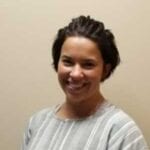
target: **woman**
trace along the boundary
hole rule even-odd
[[[145,150],[149,148],[146,145],[145,141],[141,132],[133,120],[128,115],[118,108],[108,102],[102,94],[100,88],[101,83],[105,81],[113,72],[119,63],[120,59],[118,51],[114,41],[114,36],[109,30],[105,29],[104,24],[89,17],[83,16],[79,16],[71,21],[66,27],[60,29],[58,32],[52,48],[53,65],[57,73],[60,85],[63,90],[66,97],[65,101],[62,105],[58,105],[50,109],[45,109],[35,114],[30,120],[24,139],[23,150]]]

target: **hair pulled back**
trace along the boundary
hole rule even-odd
[[[72,19],[72,20],[68,25],[63,28],[59,29],[53,44],[52,47],[52,55],[54,68],[57,72],[58,66],[58,62],[60,57],[61,51],[62,46],[66,38],[74,36],[79,36],[87,38],[95,42],[97,45],[99,49],[103,59],[104,63],[104,65],[109,64],[110,66],[109,72],[107,74],[103,80],[104,80],[110,76],[120,62],[120,58],[119,53],[117,47],[115,43],[115,39],[113,34],[110,30],[106,29],[105,28],[103,22],[101,22],[91,18],[90,16],[79,16],[79,17]]]

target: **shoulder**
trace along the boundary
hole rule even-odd
[[[101,120],[101,117],[105,123],[110,125],[113,126],[117,126],[121,124],[125,124],[129,122],[134,122],[132,118],[126,113],[123,110],[116,106],[108,102],[105,102],[102,107],[101,106],[97,114],[99,119]]]
[[[124,132],[125,133],[131,129],[133,128],[137,128],[139,130],[138,126],[132,117],[125,112],[123,110],[116,106],[112,104],[110,104],[105,108],[106,110],[104,114],[106,116],[104,117],[106,120],[106,126],[107,126],[112,130],[110,131],[114,134],[116,132],[120,131],[120,133]]]
[[[27,147],[32,138],[36,133],[40,127],[43,123],[46,118],[52,114],[53,110],[52,108],[46,108],[44,109],[43,109],[33,114],[30,118],[26,126],[24,134],[24,138],[22,147],[24,150],[26,146]]]
[[[119,125],[120,123],[125,124],[129,122],[133,122],[135,123],[133,118],[120,108],[115,105],[108,102],[106,102],[102,107],[98,115],[99,115],[100,118],[101,116],[105,118],[107,122],[108,122],[113,125]]]
[[[48,119],[50,119],[53,113],[55,106],[54,107],[46,108],[43,109],[34,113],[30,118],[28,124],[28,129],[33,132],[37,132],[35,131],[38,130],[39,127]]]
[[[110,147],[113,149],[122,148],[124,147],[135,150],[139,148],[138,147],[142,149],[144,147],[146,147],[146,143],[142,133],[140,129],[134,120],[134,119],[121,109],[113,105],[109,105],[109,107],[105,108],[108,110],[105,112],[105,116],[104,118],[106,119],[105,126],[103,132],[103,133],[107,134],[109,143],[109,147]]]
[[[51,108],[47,108],[43,109],[33,114],[30,118],[30,122],[39,122],[43,120],[44,120],[47,115],[51,114],[53,109]]]

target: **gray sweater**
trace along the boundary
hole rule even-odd
[[[147,150],[149,149],[146,143],[140,130],[137,126],[135,122],[125,113],[120,109],[113,105],[105,101],[99,108],[97,112],[93,115],[86,118],[80,119],[66,119],[64,120],[57,117],[56,113],[60,106],[57,106],[50,109],[45,109],[39,112],[32,116],[29,122],[24,136],[24,140],[22,150]]]

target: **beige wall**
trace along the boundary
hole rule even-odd
[[[63,100],[63,95],[57,83],[57,77],[51,66],[51,44],[58,28],[64,26],[71,18],[82,14],[87,15],[89,14],[95,18],[104,21],[107,27],[111,29],[116,36],[118,46],[122,59],[122,63],[117,69],[114,75],[107,81],[103,85],[103,91],[106,97],[111,101],[122,108],[134,118],[142,130],[148,143],[150,144],[150,108],[150,79],[149,81],[150,73],[150,21],[149,17],[150,11],[150,0],[144,0],[77,0],[73,1],[69,0],[60,1],[62,0],[0,0],[0,122],[0,150],[14,150],[19,149],[25,125],[29,117],[32,114],[40,109],[53,105]]]

